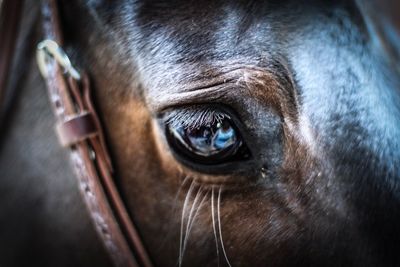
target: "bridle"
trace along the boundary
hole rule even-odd
[[[98,234],[101,238],[113,261],[116,266],[140,266],[151,267],[152,264],[140,237],[129,215],[113,180],[113,171],[110,157],[106,147],[102,128],[90,95],[90,80],[88,74],[83,71],[78,72],[73,66],[61,47],[63,39],[56,0],[41,0],[43,35],[44,40],[38,44],[37,57],[39,68],[46,82],[51,105],[58,122],[56,127],[56,131],[61,145],[67,148],[78,180],[80,190]],[[10,74],[12,58],[18,33],[18,27],[24,1],[8,0],[3,0],[0,19],[0,108],[3,103],[3,98]]]

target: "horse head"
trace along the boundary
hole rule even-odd
[[[98,112],[105,127],[106,137],[116,172],[116,182],[130,214],[154,263],[158,266],[303,266],[318,265],[324,266],[351,265],[362,266],[395,265],[400,262],[396,247],[400,239],[397,223],[400,217],[399,181],[400,177],[400,108],[398,48],[391,38],[398,38],[395,20],[388,15],[387,25],[372,12],[377,3],[296,1],[60,1],[62,28],[65,35],[65,48],[78,68],[85,68],[91,76]],[[376,14],[387,11],[376,7]]]

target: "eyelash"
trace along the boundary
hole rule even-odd
[[[231,118],[227,114],[223,113],[212,108],[199,108],[194,107],[190,108],[187,108],[183,110],[176,110],[168,113],[164,119],[165,124],[167,124],[173,127],[183,127],[186,129],[194,129],[199,128],[203,126],[209,126],[217,122],[222,122],[222,120],[226,118]]]

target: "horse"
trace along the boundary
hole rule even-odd
[[[117,188],[155,266],[399,266],[400,260],[398,251],[400,208],[400,63],[398,5],[392,1],[269,1],[89,0],[58,0],[64,41],[63,47],[77,69],[85,69],[90,76],[96,105],[113,163]],[[35,61],[35,46],[41,40],[39,2],[27,1],[24,8],[13,68],[8,87],[12,88],[1,129],[0,158],[0,241],[0,266],[111,266],[112,262],[94,229],[81,197],[65,150],[60,147],[53,129],[55,123],[43,81]]]

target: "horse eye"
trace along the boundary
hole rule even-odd
[[[232,119],[226,114],[218,113],[218,116],[212,118],[215,114],[209,115],[210,119],[200,123],[194,118],[191,126],[190,119],[184,122],[178,123],[166,123],[166,133],[167,139],[171,147],[179,154],[197,163],[212,165],[219,164],[234,160],[246,159],[249,155],[244,142]],[[206,115],[200,114],[200,116],[206,117]]]

